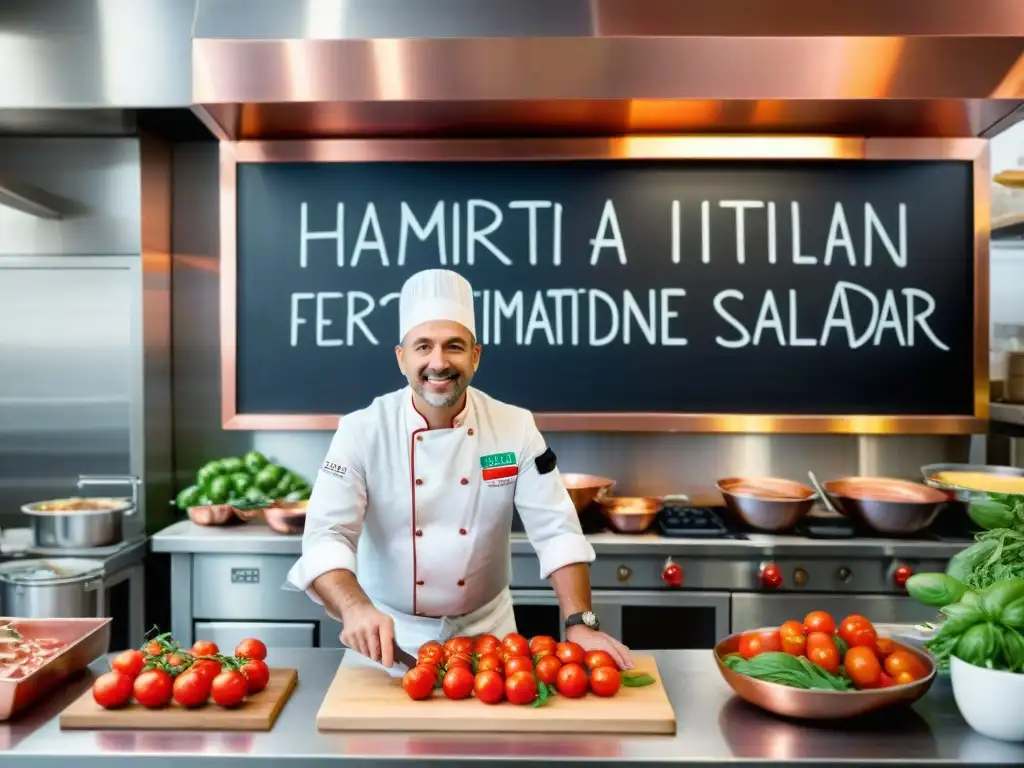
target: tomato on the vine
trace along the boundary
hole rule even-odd
[[[548,655],[539,659],[536,665],[535,673],[539,680],[547,685],[553,685],[556,683],[558,672],[562,665],[561,661],[555,655]]]
[[[462,654],[468,655],[472,653],[474,648],[474,642],[471,638],[462,636],[450,638],[445,644],[444,649],[449,655]]]
[[[812,611],[804,618],[804,626],[808,634],[815,632],[819,632],[830,635],[835,634],[836,630],[836,623],[832,616],[826,612],[822,611]]]
[[[554,653],[557,646],[557,641],[551,636],[538,635],[531,638],[529,645],[530,654],[533,656],[546,656]]]
[[[266,663],[261,660],[252,659],[244,661],[241,670],[247,681],[247,694],[255,694],[265,689],[269,682],[270,672]]]
[[[617,664],[610,654],[602,650],[593,650],[585,653],[584,658],[584,664],[588,669],[592,671],[599,668],[606,667],[618,668]]]
[[[151,669],[143,672],[133,680],[133,695],[137,702],[146,708],[157,708],[162,707],[169,703],[172,696],[173,680],[168,673],[160,669]]]
[[[521,635],[517,633],[510,633],[503,638],[501,645],[502,652],[506,659],[509,658],[529,655],[529,645],[526,639]]]
[[[741,636],[739,646],[739,653],[745,659],[749,659],[766,652],[775,652],[783,650],[782,640],[778,630],[757,630],[745,632]]]
[[[621,676],[619,671],[616,667],[610,666],[595,667],[591,672],[590,679],[590,688],[596,696],[607,697],[614,696],[619,690],[621,686]]]
[[[455,700],[466,698],[472,694],[474,686],[475,677],[470,669],[463,667],[455,667],[447,671],[442,681],[442,688],[443,692],[447,698]]]
[[[263,642],[255,638],[248,638],[241,641],[236,647],[233,655],[237,658],[242,658],[260,660],[265,660],[267,656],[267,647]]]
[[[562,666],[559,670],[556,679],[556,688],[558,693],[568,698],[580,698],[587,692],[588,682],[586,671],[579,663],[572,662]]]
[[[489,671],[480,672],[475,676],[473,690],[477,699],[486,704],[496,704],[502,701],[505,695],[505,681],[499,673],[490,669]]]
[[[483,653],[477,658],[477,664],[476,668],[477,672],[489,671],[493,670],[503,672],[504,668],[504,662],[498,653],[492,651]]]
[[[178,654],[173,652],[166,655],[164,660],[168,667],[175,668],[183,667],[186,663],[185,659]]]
[[[445,660],[447,655],[442,645],[435,641],[429,641],[420,648],[418,654],[418,661],[428,661],[440,666]]]
[[[583,664],[585,652],[581,646],[573,642],[559,642],[556,647],[555,654],[563,664]]]
[[[212,681],[207,675],[190,669],[182,673],[173,682],[173,699],[183,707],[190,708],[202,706],[209,700]]]
[[[505,694],[508,701],[514,704],[529,704],[536,700],[538,693],[537,681],[532,671],[517,671],[507,677],[505,684]]]
[[[501,642],[497,637],[492,634],[485,634],[477,637],[474,643],[474,653],[481,654],[492,653],[500,650]]]
[[[220,663],[211,659],[199,659],[194,662],[189,671],[193,671],[207,677],[210,681],[221,672],[222,668]]]
[[[432,693],[437,681],[437,675],[436,668],[433,669],[418,665],[407,671],[402,680],[403,688],[409,697],[415,700],[427,699]]]
[[[897,650],[897,647],[895,643],[891,638],[885,637],[877,637],[875,644],[875,649],[880,659],[883,660]]]
[[[873,649],[861,646],[849,648],[844,659],[844,666],[850,679],[858,689],[864,690],[877,688],[881,686],[882,666]]]
[[[132,696],[134,678],[126,673],[115,669],[99,676],[95,681],[92,688],[93,697],[97,704],[106,709],[113,709],[121,707],[128,703]]]
[[[135,650],[127,650],[118,654],[111,663],[112,669],[123,673],[133,679],[141,673],[145,666],[146,662],[145,657],[141,651]]]
[[[831,674],[838,674],[840,659],[838,649],[831,635],[823,632],[811,632],[807,638],[807,658]]]
[[[212,641],[200,640],[194,643],[190,651],[191,655],[199,657],[206,656],[211,656],[218,655],[220,651],[218,645]]]
[[[504,669],[504,674],[507,678],[520,671],[533,672],[533,662],[530,657],[511,657],[505,662]]]
[[[155,656],[161,656],[164,652],[164,646],[159,642],[154,640],[147,643],[145,647],[145,651],[148,655]]]
[[[242,703],[248,691],[248,681],[242,672],[235,670],[224,670],[212,680],[210,694],[213,701],[219,705],[226,707],[234,707]]]
[[[463,667],[468,669],[472,669],[472,658],[469,653],[459,652],[450,654],[447,658],[446,663],[447,668]]]

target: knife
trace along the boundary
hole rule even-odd
[[[393,642],[393,656],[396,663],[405,666],[408,670],[416,666],[417,660],[410,654],[402,649],[397,643]],[[347,650],[351,651],[354,653],[359,653],[358,651],[348,646],[342,646]]]

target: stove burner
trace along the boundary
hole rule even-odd
[[[716,512],[710,508],[704,507],[665,506],[659,513],[657,520],[657,528],[662,536],[681,538],[729,538],[733,536]]]
[[[837,539],[852,538],[858,535],[857,529],[853,522],[846,518],[804,518],[794,529],[794,534],[808,538],[829,539]]]

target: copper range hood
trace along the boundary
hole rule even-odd
[[[197,113],[220,138],[230,140],[385,136],[590,135],[665,133],[798,133],[940,137],[992,136],[1020,119],[1024,87],[1024,2],[1017,0],[520,0],[509,2],[465,0],[198,0],[193,39],[193,97]]]

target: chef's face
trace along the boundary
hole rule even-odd
[[[478,365],[482,348],[476,343],[468,329],[460,324],[447,321],[434,321],[422,324],[410,330],[400,346],[396,347],[396,354],[399,366],[414,391],[430,405],[436,407],[450,407],[456,405],[469,386]]]

